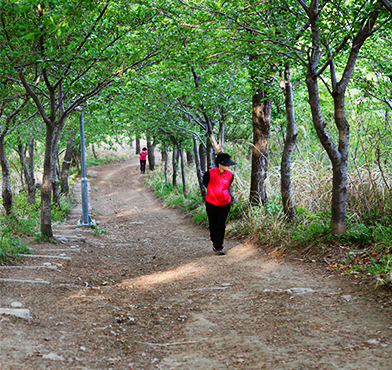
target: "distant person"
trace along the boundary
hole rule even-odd
[[[206,172],[203,176],[203,184],[207,189],[207,194],[205,199],[206,203],[206,210],[209,222],[210,238],[213,244],[213,251],[218,255],[225,255],[223,244],[224,240],[226,221],[231,205],[230,207],[231,198],[228,190],[233,181],[234,177],[233,173],[229,170],[229,166],[236,165],[238,164],[232,160],[229,154],[220,152],[217,156],[215,160],[216,167]]]
[[[146,163],[146,159],[148,154],[147,150],[148,149],[144,147],[140,153],[140,168],[141,174],[143,174],[145,173]]]

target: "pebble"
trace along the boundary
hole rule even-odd
[[[22,303],[18,302],[12,302],[11,305],[12,308],[20,308],[24,305]]]
[[[63,361],[65,360],[64,357],[60,356],[57,353],[51,352],[49,354],[45,354],[41,357],[44,359],[55,360]]]

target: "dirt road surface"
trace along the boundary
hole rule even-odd
[[[0,315],[0,369],[179,369],[183,370],[242,369],[392,369],[392,314],[391,299],[349,279],[326,271],[323,265],[282,260],[267,254],[249,242],[234,240],[226,241],[227,256],[214,256],[208,237],[208,230],[192,223],[186,215],[172,209],[163,208],[159,201],[146,187],[138,169],[138,162],[135,158],[122,162],[102,165],[89,169],[91,215],[108,234],[95,235],[87,228],[75,228],[81,213],[80,204],[72,211],[66,224],[54,226],[59,244],[31,244],[34,254],[50,257],[28,257],[16,267],[0,267],[0,308],[10,308],[13,302],[18,302],[31,313],[30,321],[10,315]]]

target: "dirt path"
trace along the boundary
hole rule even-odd
[[[41,258],[26,258],[22,268],[0,268],[0,278],[30,280],[34,283],[0,281],[0,307],[8,307],[16,300],[31,311],[31,322],[11,316],[0,316],[0,369],[221,369],[392,369],[392,300],[381,299],[361,286],[329,273],[321,265],[296,262],[283,262],[266,255],[250,243],[231,240],[226,243],[227,256],[215,256],[211,249],[207,231],[191,223],[186,216],[174,210],[162,208],[158,200],[145,187],[136,159],[120,163],[104,165],[89,170],[91,187],[89,198],[93,217],[108,234],[95,235],[88,230],[73,227],[80,216],[80,206],[73,210],[66,225],[57,225],[54,232],[62,237],[58,245],[47,244],[33,245],[35,254],[59,256],[62,252],[73,260]],[[25,266],[39,266],[43,268],[29,268]]]

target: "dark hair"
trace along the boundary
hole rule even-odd
[[[231,160],[231,156],[230,155],[226,153],[220,152],[215,159],[215,163],[216,167],[219,167],[219,164],[226,166],[230,166],[238,164],[237,163]]]
[[[143,151],[147,150],[147,148],[143,147],[145,148],[142,148]]]

